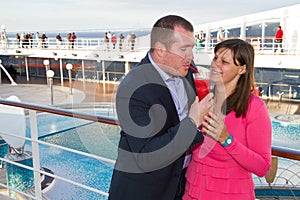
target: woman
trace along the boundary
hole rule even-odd
[[[262,177],[268,172],[271,162],[271,137],[272,131],[270,119],[264,102],[257,96],[253,94],[254,84],[254,48],[248,43],[239,39],[232,39],[223,41],[217,44],[214,50],[215,56],[212,61],[211,66],[211,80],[215,85],[215,107],[205,118],[206,121],[202,123],[202,131],[205,135],[204,143],[193,150],[192,160],[188,167],[186,176],[187,182],[183,199],[185,200],[198,199],[221,199],[240,200],[255,199],[254,186],[252,178],[252,173],[258,176]]]

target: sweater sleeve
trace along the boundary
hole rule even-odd
[[[232,156],[232,158],[248,171],[257,175],[261,177],[265,175],[268,171],[270,167],[271,163],[271,152],[272,128],[270,119],[265,103],[258,97],[253,97],[249,106],[247,114],[245,121],[246,125],[245,129],[246,133],[246,144],[242,144],[241,142],[234,138],[233,143],[224,149]]]

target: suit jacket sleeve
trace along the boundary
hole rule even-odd
[[[170,93],[163,81],[151,65],[141,66],[137,70],[133,70],[120,85],[117,94],[117,110],[118,116],[122,130],[119,146],[119,154],[117,162],[123,163],[122,167],[131,162],[135,162],[135,168],[130,163],[131,169],[139,170],[147,172],[159,169],[165,167],[184,155],[187,150],[198,143],[203,141],[203,137],[195,126],[188,117],[180,121]],[[189,98],[189,103],[193,102],[195,98],[195,93],[192,86],[187,91]]]

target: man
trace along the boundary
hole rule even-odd
[[[199,34],[198,33],[196,37],[197,47],[197,51],[201,51],[204,46],[205,46],[204,41],[205,43],[205,36],[202,30],[201,30]]]
[[[219,27],[219,31],[217,33],[217,41],[218,43],[223,41],[224,39],[224,35],[222,27]]]
[[[201,45],[203,48],[205,46],[204,41],[205,43],[205,36],[202,30],[201,30],[199,34],[199,37]]]
[[[203,137],[197,128],[203,121],[203,116],[207,114],[212,105],[212,94],[207,95],[200,103],[195,94],[192,72],[189,68],[193,58],[192,50],[195,44],[193,34],[193,27],[190,22],[179,16],[169,15],[158,20],[154,25],[151,32],[151,48],[145,58],[140,62],[138,67],[130,71],[119,85],[116,98],[117,114],[122,129],[119,143],[118,156],[115,166],[110,187],[109,200],[163,200],[180,199],[184,191],[185,177],[185,168],[188,163],[188,150],[203,141]]]
[[[134,49],[136,37],[135,33],[133,31],[130,37],[131,49],[132,52]]]
[[[60,37],[60,33],[57,33],[56,38],[57,48],[61,48],[62,40],[61,35]]]
[[[283,32],[280,25],[279,27],[278,25],[278,27],[275,37],[275,43],[276,41],[277,45],[275,45],[274,53],[276,52],[279,47],[281,49],[281,53],[283,52],[282,45],[283,36]]]

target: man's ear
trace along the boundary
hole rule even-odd
[[[164,45],[160,42],[156,42],[154,46],[155,50],[155,51],[159,57],[165,56],[164,55],[164,53],[166,49]]]

